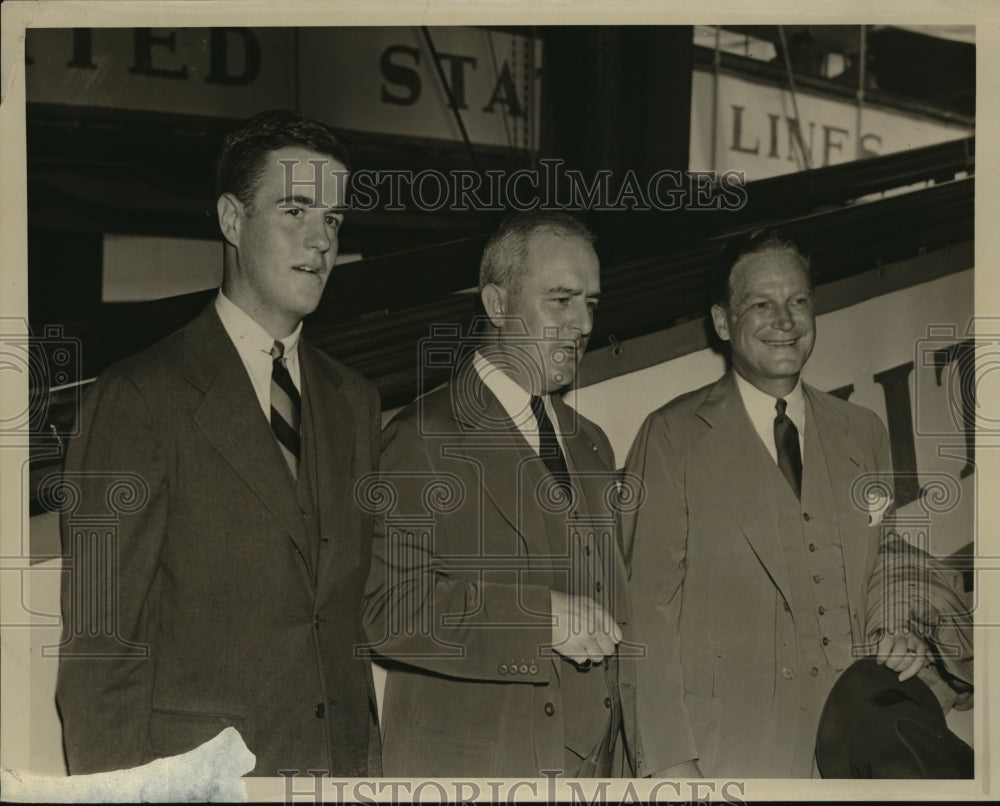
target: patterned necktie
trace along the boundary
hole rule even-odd
[[[777,399],[775,408],[777,413],[774,423],[774,439],[777,452],[778,466],[790,485],[797,498],[801,496],[802,466],[798,432],[794,424],[786,414],[787,402],[783,399]]]
[[[537,422],[540,442],[539,453],[546,467],[569,499],[572,499],[572,490],[570,482],[568,469],[552,423],[547,414],[543,399],[538,396],[531,396],[531,408]]]
[[[297,479],[297,471],[300,452],[300,439],[299,432],[301,409],[301,398],[285,365],[284,354],[284,345],[279,341],[274,341],[270,354],[273,359],[270,393],[270,417],[271,427],[293,476]]]

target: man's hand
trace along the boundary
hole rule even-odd
[[[920,637],[905,629],[901,629],[893,632],[886,632],[879,642],[876,657],[877,663],[883,664],[888,668],[899,673],[899,681],[902,682],[916,675],[928,660],[928,652],[926,643]]]
[[[658,770],[649,777],[652,778],[668,778],[673,779],[696,778],[703,778],[702,774],[696,761],[691,760]]]
[[[611,614],[595,601],[585,596],[576,596],[552,590],[550,596],[553,620],[553,649],[565,657],[582,666],[601,663],[605,657],[611,655],[622,638],[621,631]]]

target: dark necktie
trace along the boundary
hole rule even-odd
[[[797,498],[801,496],[802,466],[798,432],[794,424],[786,414],[787,402],[783,399],[777,399],[775,408],[777,413],[774,423],[774,437],[777,454],[778,466],[790,485]]]
[[[538,396],[531,396],[531,408],[538,425],[539,437],[539,454],[551,474],[563,490],[567,497],[571,499],[572,495],[568,469],[552,423],[547,414],[543,399]]]
[[[285,365],[284,356],[284,345],[279,341],[274,341],[270,354],[273,359],[270,393],[270,419],[271,427],[293,476],[297,478],[297,471],[300,452],[300,438],[299,433],[301,406],[301,398]]]

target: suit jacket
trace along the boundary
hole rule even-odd
[[[627,470],[644,478],[647,497],[644,506],[627,516],[623,528],[631,577],[635,641],[647,646],[648,657],[636,664],[640,746],[639,772],[644,776],[689,759],[698,759],[702,773],[709,776],[799,777],[811,772],[796,766],[800,693],[788,660],[796,656],[797,620],[815,618],[814,613],[793,613],[789,572],[778,528],[778,510],[767,457],[743,405],[731,373],[719,381],[678,398],[648,416],[638,435],[627,462]],[[889,471],[886,430],[873,412],[803,385],[811,415],[805,437],[818,439],[825,462],[805,451],[806,472],[823,476],[812,517],[830,526],[842,550],[852,640],[864,643],[868,589],[876,562],[881,531],[852,500],[852,486],[861,475]]]
[[[370,563],[371,518],[354,505],[355,480],[377,467],[380,406],[374,385],[304,342],[299,345],[305,421],[311,422],[316,523],[307,524],[291,477],[238,354],[212,305],[179,332],[104,372],[85,396],[80,436],[69,444],[65,467],[65,483],[77,489],[78,501],[64,513],[64,553],[74,572],[65,575],[62,593],[65,628],[57,687],[67,757],[71,774],[129,767],[192,749],[232,724],[257,758],[255,774],[276,776],[279,769],[324,769],[337,776],[378,773],[378,737],[370,666],[352,651],[363,639],[360,618],[361,588]],[[99,581],[79,572],[90,562],[102,563],[115,558],[114,602],[101,604],[115,626],[88,626],[80,594],[102,597]],[[97,521],[104,523],[116,551],[104,556],[94,536],[79,538]],[[109,493],[115,479],[134,486],[132,497]]]
[[[614,537],[607,561],[613,569],[615,616],[624,631],[628,629],[629,609],[615,510],[605,502],[616,493],[611,446],[600,429],[552,396],[580,497],[569,513],[535,496],[548,477],[543,465],[468,360],[450,384],[427,394],[399,413],[384,431],[378,498],[381,505],[363,616],[373,650],[389,661],[382,716],[384,769],[391,776],[540,776],[542,770],[563,770],[566,707],[559,679],[560,658],[551,649],[550,590],[557,585],[556,575],[569,573],[568,552],[552,545],[569,546],[572,531],[596,526]],[[628,735],[635,721],[631,665],[621,659],[618,684]],[[603,664],[589,673],[604,674]]]

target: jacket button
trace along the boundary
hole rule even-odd
[[[817,666],[816,668],[815,666],[810,669],[810,675],[814,677],[818,676],[820,671]]]
[[[818,611],[819,615],[824,615],[826,612],[826,608],[823,606],[819,606]]]
[[[555,708],[552,702],[547,702],[544,707],[544,711],[547,716],[553,716],[555,712]]]
[[[813,579],[814,583],[820,583],[823,579],[821,575],[817,574],[813,574]]]
[[[816,544],[812,543],[810,543],[808,547],[810,552],[814,552],[818,549],[817,548]]]
[[[604,705],[605,707],[610,709],[612,706],[612,701],[610,697],[606,697],[604,700]]]
[[[317,718],[321,719],[325,718],[325,704],[321,702],[316,705],[315,710],[315,714]]]
[[[498,673],[502,675],[507,673],[508,669],[507,665],[505,664],[500,664],[498,667]]]
[[[794,678],[794,671],[789,667],[784,667],[782,670],[782,675],[784,678],[789,680]]]
[[[595,591],[599,593],[600,592],[602,591],[602,583],[598,580],[595,584]]]
[[[824,636],[822,639],[822,644],[825,646],[829,645],[830,641],[830,639],[829,638]]]
[[[808,522],[812,519],[810,514],[804,511],[803,515],[803,519]]]

